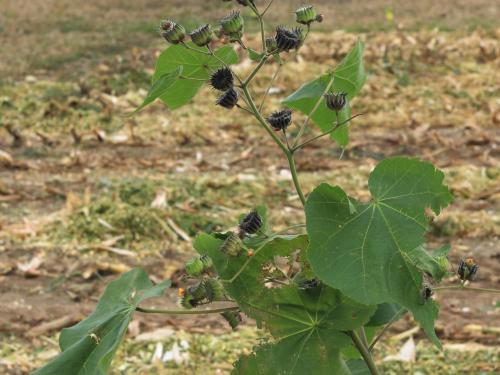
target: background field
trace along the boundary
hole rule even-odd
[[[215,94],[207,88],[196,99],[193,105],[170,113],[159,102],[132,119],[122,116],[140,104],[148,88],[156,57],[165,45],[156,32],[159,20],[169,15],[190,27],[205,19],[214,22],[232,7],[223,1],[90,0],[76,4],[67,0],[0,1],[0,374],[27,374],[57,353],[57,331],[89,314],[106,283],[131,267],[143,265],[156,281],[169,277],[180,286],[183,262],[194,254],[190,242],[197,232],[232,227],[240,215],[259,203],[268,205],[275,230],[304,220],[286,169],[286,161],[249,118],[214,107]],[[500,152],[500,26],[497,0],[451,1],[316,0],[315,5],[326,17],[297,58],[288,62],[273,90],[266,112],[276,109],[281,99],[307,81],[338,63],[359,37],[366,43],[366,68],[370,76],[360,96],[352,104],[355,113],[365,113],[353,124],[350,144],[343,154],[329,141],[319,142],[298,155],[298,165],[306,192],[322,180],[338,184],[355,197],[367,198],[366,176],[380,159],[393,155],[419,156],[443,169],[456,200],[433,224],[427,239],[434,245],[452,243],[451,263],[472,254],[481,266],[476,286],[498,287],[500,270]],[[446,347],[442,353],[431,347],[409,316],[396,324],[376,355],[386,373],[463,374],[498,373],[500,319],[498,299],[491,295],[447,291],[435,296],[443,308],[436,328]],[[258,332],[248,326],[233,334],[218,317],[170,318],[137,316],[130,329],[129,337],[113,366],[115,374],[227,374],[237,356],[257,343]],[[410,335],[416,340],[416,363],[382,362],[387,355],[396,353]],[[272,23],[293,23],[292,11],[303,2],[275,0]],[[183,341],[190,359],[181,365],[156,359],[162,353]],[[262,95],[276,66],[269,63],[253,89]],[[248,44],[256,45],[256,20],[249,18]],[[175,306],[174,289],[155,306]],[[241,62],[236,68],[242,75],[252,67],[241,52]]]

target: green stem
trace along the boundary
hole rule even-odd
[[[379,375],[379,373],[376,366],[370,353],[358,335],[353,331],[349,331],[348,333],[350,336],[354,344],[363,358],[369,370],[372,375]]]
[[[229,69],[230,69],[229,65],[223,60],[216,55],[212,48],[208,45],[207,44],[207,48],[209,52],[208,54],[214,58],[218,61],[225,67]],[[243,81],[240,78],[235,72],[231,70],[233,74],[233,75],[238,81],[241,85],[243,85]]]
[[[446,286],[434,288],[432,289],[433,291],[446,290],[460,290],[467,291],[484,292],[489,293],[500,294],[500,290],[499,289],[485,288],[469,287],[461,285],[455,285],[451,286]]]
[[[255,77],[258,72],[266,62],[269,56],[266,53],[262,58],[258,64],[253,70],[250,74],[245,80],[242,85],[244,86],[248,86],[248,85],[253,78]]]
[[[261,100],[261,102],[259,106],[259,111],[262,111],[263,106],[268,95],[280,71],[282,66],[283,66],[283,63],[279,63],[278,67],[275,72],[264,94]]]
[[[301,188],[295,163],[294,157],[292,152],[287,152],[286,155],[288,160],[290,171],[292,175],[292,179],[298,195],[300,199],[303,206],[305,206],[306,202],[306,201],[305,197]]]
[[[136,311],[144,313],[153,314],[177,315],[197,315],[208,314],[221,313],[229,311],[236,311],[240,309],[237,305],[233,307],[229,307],[209,310],[179,310],[157,309],[153,309],[138,307],[136,307]]]
[[[392,325],[395,322],[401,318],[401,314],[406,310],[405,308],[401,308],[391,319],[384,327],[380,333],[373,339],[368,349],[371,352],[377,343],[388,330]]]
[[[328,93],[334,82],[335,76],[334,72],[331,72],[331,77],[321,96],[318,99],[316,103],[311,111],[300,128],[293,145],[292,148],[295,149],[301,138],[311,118],[319,107],[324,99],[324,94]]]
[[[271,6],[274,0],[270,0],[270,1],[264,10],[261,14],[262,18],[265,15]]]
[[[365,348],[368,348],[369,345],[368,344],[366,333],[364,328],[362,325],[359,330],[359,336],[362,341]]]
[[[262,52],[264,53],[268,52],[267,51],[265,40],[265,32],[264,27],[263,14],[259,13],[259,12],[255,5],[251,3],[250,6],[250,7],[254,13],[255,13],[258,18],[260,26],[261,37],[262,47]]]
[[[292,152],[294,152],[315,141],[318,139],[330,134],[337,130],[339,127],[347,123],[348,123],[355,118],[364,114],[357,114],[342,122],[337,124],[330,130],[319,135],[313,137],[294,147],[292,147]]]

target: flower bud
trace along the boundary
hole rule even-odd
[[[221,27],[225,34],[231,36],[235,34],[240,35],[243,29],[244,25],[244,20],[239,11],[234,11],[221,19],[220,22]]]
[[[227,321],[233,330],[235,330],[242,321],[242,319],[241,314],[237,311],[227,311],[221,314],[223,318]]]
[[[347,102],[347,94],[345,93],[334,93],[330,92],[330,93],[325,94],[325,99],[327,106],[330,110],[338,112],[342,110],[346,104]]]
[[[283,26],[278,26],[276,30],[276,35],[275,37],[278,48],[281,51],[285,51],[287,52],[292,49],[298,49],[302,44],[304,37],[303,32],[301,28],[296,28],[291,30]]]
[[[207,45],[212,41],[213,37],[213,33],[211,28],[210,25],[206,24],[202,26],[201,26],[194,30],[190,33],[190,36],[192,40],[197,46],[202,47]]]
[[[285,130],[291,123],[292,117],[292,111],[288,109],[283,109],[272,113],[267,119],[267,120],[272,127],[275,131]]]
[[[312,6],[307,6],[299,8],[295,11],[296,15],[296,21],[301,24],[308,25],[317,20],[317,14],[315,8]]]
[[[219,280],[213,279],[207,279],[204,283],[204,285],[206,297],[210,302],[217,301],[225,300],[226,296],[224,288],[222,284]]]
[[[235,257],[240,255],[242,248],[242,244],[240,239],[235,233],[231,232],[230,233],[220,248],[220,251],[226,254],[227,255]]]
[[[239,225],[239,227],[240,231],[244,234],[254,234],[258,232],[262,225],[262,220],[260,216],[256,210],[254,209],[243,218]]]
[[[174,22],[175,21],[166,20],[161,22],[160,28],[160,32],[163,38],[172,44],[177,44],[183,41],[185,37],[185,31],[184,27]]]
[[[469,258],[463,259],[460,261],[459,266],[457,272],[460,279],[460,280],[465,281],[473,281],[475,278],[479,267],[475,262],[474,258],[470,257]]]
[[[213,73],[210,79],[210,83],[213,88],[217,90],[223,91],[227,91],[233,87],[234,79],[232,72],[229,68],[225,67],[219,69]]]
[[[194,277],[198,276],[203,272],[205,267],[204,266],[203,262],[199,257],[195,257],[190,260],[186,263],[185,269],[187,274]]]
[[[237,104],[238,100],[238,93],[232,88],[230,88],[230,89],[226,91],[217,99],[216,104],[228,109],[231,109]]]

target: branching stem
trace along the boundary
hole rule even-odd
[[[379,332],[377,336],[373,339],[368,349],[371,352],[377,343],[389,329],[392,325],[394,323],[399,319],[401,318],[401,314],[406,310],[405,308],[401,308],[391,319],[384,327],[381,332]]]
[[[138,307],[136,307],[136,311],[144,313],[153,314],[176,315],[197,315],[210,314],[221,313],[231,311],[235,311],[239,310],[239,306],[234,306],[230,307],[216,309],[206,310],[179,310],[157,309],[153,309]]]
[[[356,332],[352,331],[349,331],[348,333],[352,340],[354,344],[363,358],[369,370],[372,375],[379,375],[379,373],[376,366],[374,361],[368,349],[363,343],[363,342]]]

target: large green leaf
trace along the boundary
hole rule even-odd
[[[267,328],[275,339],[275,343],[259,348],[255,355],[241,359],[235,370],[235,374],[305,374],[313,365],[317,374],[344,373],[348,374],[345,365],[341,359],[341,349],[349,345],[350,341],[343,331],[358,328],[368,321],[377,306],[368,306],[355,302],[344,296],[339,291],[322,284],[313,288],[303,289],[294,283],[280,288],[268,288],[264,286],[263,269],[275,256],[286,256],[307,246],[307,235],[271,237],[257,249],[253,257],[229,257],[219,250],[223,240],[209,235],[200,235],[195,242],[195,248],[202,254],[207,254],[212,258],[216,271],[225,282],[225,287],[231,297],[235,299],[246,314],[257,321],[258,326]]]
[[[222,66],[221,60],[228,64],[236,64],[238,61],[238,56],[232,46],[223,46],[215,51],[216,57],[208,55],[188,49],[181,45],[172,45],[163,52],[158,58],[155,72],[153,76],[153,84],[165,74],[175,71],[181,66],[183,67],[182,76],[169,88],[167,92],[161,95],[160,99],[172,110],[176,109],[188,103],[196,94],[203,85],[205,81],[209,79],[211,72]],[[206,53],[208,50],[196,46],[190,42],[189,47]]]
[[[348,102],[352,100],[360,91],[366,79],[366,75],[363,63],[363,52],[364,46],[362,42],[357,42],[354,47],[333,72],[334,76],[333,87],[329,90],[337,92],[342,91],[347,93]],[[283,104],[290,108],[298,110],[307,115],[311,113],[316,103],[322,96],[333,74],[329,73],[305,84],[291,95],[284,99]],[[328,109],[323,99],[320,105],[311,117],[315,124],[324,132],[330,130],[336,123],[336,113]],[[349,140],[347,124],[340,127],[339,129],[332,133],[331,137],[341,146],[346,146]],[[351,111],[349,103],[339,114],[339,123],[347,120],[351,115]]]
[[[141,110],[148,105],[158,98],[166,94],[170,88],[177,81],[183,70],[183,66],[179,66],[171,72],[166,73],[160,76],[153,84],[149,91],[147,96],[142,103],[133,113],[136,113]]]
[[[425,213],[426,208],[430,208],[437,214],[452,201],[452,196],[443,182],[444,175],[431,164],[414,159],[397,157],[385,160],[378,165],[372,173],[369,180],[369,188],[373,198],[371,203],[361,203],[349,198],[342,189],[325,184],[321,185],[310,194],[306,206],[306,221],[310,242],[308,257],[313,269],[320,279],[329,285],[340,290],[346,295],[365,304],[396,303],[410,310],[429,336],[439,346],[434,330],[434,324],[438,311],[438,306],[431,300],[423,301],[421,296],[423,284],[422,272],[415,260],[415,253],[424,241],[424,234],[428,227],[429,220]]]
[[[57,374],[64,375],[106,375],[114,355],[127,329],[129,323],[137,306],[146,299],[161,296],[165,288],[170,287],[170,280],[153,286],[146,273],[140,269],[133,269],[108,285],[105,290],[92,314],[84,320],[72,327],[63,330],[60,337],[61,354],[42,368],[36,371],[33,375],[53,375]]]

